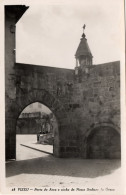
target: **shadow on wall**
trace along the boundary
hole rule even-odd
[[[46,155],[48,156],[43,157],[26,160],[18,161],[13,161],[6,163],[6,177],[9,177],[21,174],[41,174],[50,175],[69,176],[74,177],[91,178],[95,178],[100,176],[109,175],[121,166],[121,161],[119,160],[94,160],[74,159],[61,159],[55,158],[50,155]]]

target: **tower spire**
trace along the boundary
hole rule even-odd
[[[76,66],[78,66],[78,61],[79,63],[79,64],[81,68],[88,65],[92,65],[92,59],[93,57],[87,42],[87,39],[84,37],[86,37],[84,33],[84,32],[86,25],[84,24],[83,28],[83,32],[82,37],[80,41],[80,43],[78,47],[75,55],[76,61]]]

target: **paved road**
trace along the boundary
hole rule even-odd
[[[18,145],[18,157],[17,161],[11,161],[6,163],[6,183],[8,187],[26,187],[30,186],[35,187],[78,187],[83,188],[88,187],[92,188],[92,187],[114,188],[117,192],[120,188],[120,179],[121,175],[120,160],[96,160],[74,159],[65,159],[55,158],[51,155],[28,148],[24,147],[25,146]]]

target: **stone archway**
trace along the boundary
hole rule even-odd
[[[60,157],[61,156],[60,149],[60,132],[67,128],[68,124],[67,122],[66,124],[67,116],[66,112],[64,108],[64,107],[61,102],[49,93],[48,91],[44,90],[32,90],[31,92],[27,93],[22,93],[18,96],[17,96],[15,101],[14,99],[11,103],[11,106],[9,107],[8,114],[6,117],[7,122],[6,123],[6,158],[9,159],[16,159],[16,122],[22,110],[30,104],[34,102],[39,102],[47,106],[55,115],[57,120],[58,126],[58,130],[59,131],[55,132],[54,146],[54,156]]]
[[[97,126],[93,128],[89,131],[88,132],[86,140],[86,158],[91,159],[120,159],[121,157],[121,151],[120,136],[119,132],[112,127],[112,125],[109,126],[105,125],[100,125],[102,126]]]

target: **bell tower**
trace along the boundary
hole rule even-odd
[[[83,32],[82,36],[80,40],[80,43],[78,47],[75,55],[76,61],[76,69],[79,65],[82,70],[83,70],[85,66],[89,66],[93,64],[93,57],[89,47],[87,41],[84,31],[84,30],[86,26],[85,23],[83,27]]]

